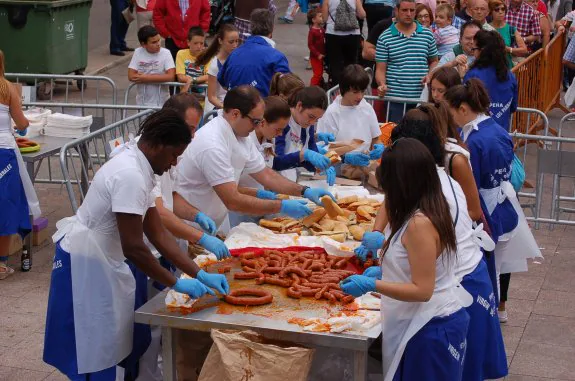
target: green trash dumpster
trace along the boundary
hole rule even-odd
[[[0,0],[0,48],[5,54],[5,71],[10,73],[67,74],[73,73],[82,74],[87,65],[88,35],[89,17],[92,0],[43,0],[39,1],[21,0]]]

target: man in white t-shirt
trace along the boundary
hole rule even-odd
[[[264,160],[249,135],[263,120],[265,105],[258,91],[253,86],[243,85],[229,90],[224,100],[223,114],[215,118],[198,131],[192,142],[187,148],[177,166],[177,176],[174,191],[189,204],[194,205],[214,220],[219,228],[225,220],[229,210],[250,215],[263,215],[279,213],[296,218],[300,218],[310,214],[311,210],[300,200],[277,200],[274,192],[305,197],[313,201],[317,204],[321,204],[320,198],[325,195],[334,196],[322,189],[305,187],[287,179],[266,166]],[[261,190],[238,188],[238,182],[242,173],[249,175],[272,192]],[[174,197],[175,208],[182,209],[187,207],[178,205],[179,197]],[[181,218],[188,219],[182,214]]]
[[[376,114],[372,106],[365,101],[364,94],[370,83],[370,77],[360,65],[354,64],[345,67],[340,77],[340,94],[328,108],[323,116],[318,122],[318,133],[332,133],[337,141],[350,141],[354,139],[364,140],[362,144],[354,150],[365,154],[352,159],[349,153],[344,156],[344,162],[348,164],[363,166],[369,165],[369,160],[380,159],[384,147],[378,143],[381,133]]]
[[[168,87],[159,85],[158,83],[174,81],[175,75],[175,64],[169,50],[161,47],[160,42],[160,36],[157,31],[153,26],[147,25],[139,29],[138,33],[138,37],[141,47],[136,49],[129,65],[128,74],[129,80],[137,84],[137,94],[136,101],[138,105],[145,106],[155,106],[160,107],[169,97]]]

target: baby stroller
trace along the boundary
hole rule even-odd
[[[215,35],[218,31],[221,25],[227,23],[233,23],[234,19],[234,10],[235,0],[210,0],[211,10],[211,18],[209,32],[210,35]]]

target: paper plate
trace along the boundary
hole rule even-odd
[[[39,151],[41,148],[42,147],[38,144],[34,145],[36,146],[27,147],[23,147],[19,148],[20,152],[23,153],[30,153]]]

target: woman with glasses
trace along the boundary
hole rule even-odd
[[[507,57],[507,64],[510,69],[514,66],[513,57],[525,57],[528,53],[528,49],[521,35],[515,26],[510,25],[506,22],[505,17],[507,10],[507,6],[504,0],[490,0],[489,5],[490,15],[492,19],[490,25],[500,34],[504,41],[506,47]]]
[[[433,13],[431,9],[428,5],[419,3],[421,4],[417,4],[416,9],[415,15],[416,21],[420,23],[423,26],[430,29],[434,21]]]
[[[477,78],[481,80],[487,89],[491,101],[490,108],[490,112],[494,120],[508,132],[510,128],[511,113],[515,112],[517,108],[518,88],[517,82],[514,74],[509,70],[507,61],[506,48],[503,40],[499,33],[494,31],[486,31],[482,30],[477,33],[474,38],[474,46],[472,49],[476,58],[464,78],[464,82],[472,78]]]

